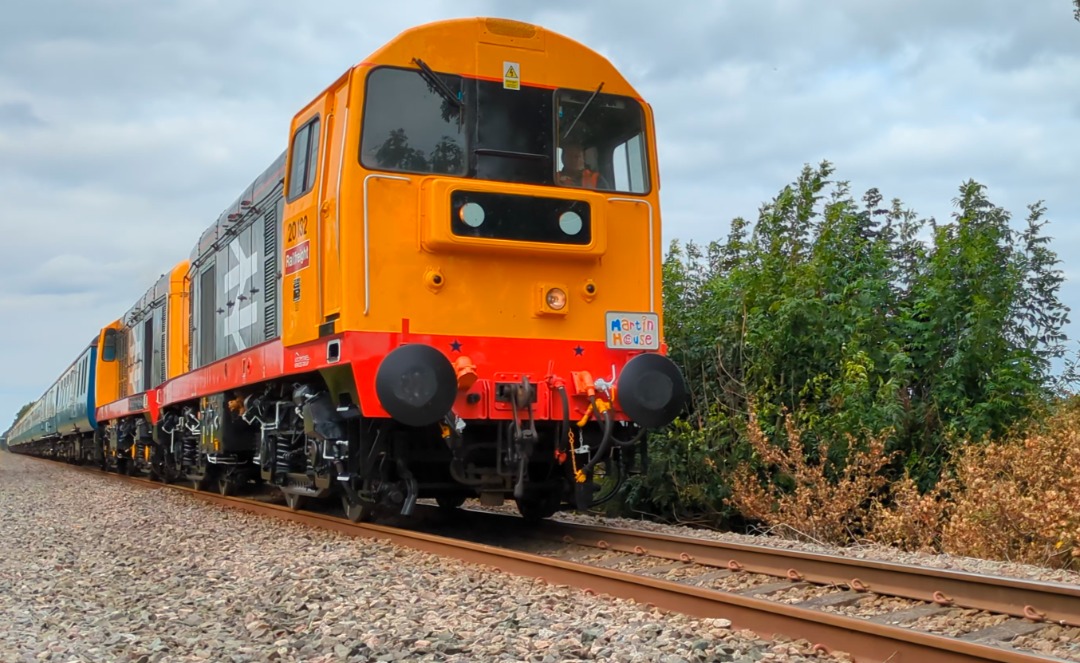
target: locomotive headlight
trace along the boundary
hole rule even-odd
[[[473,202],[467,202],[459,210],[459,217],[461,221],[469,227],[476,228],[483,224],[486,216],[485,210],[480,204]]]
[[[567,300],[567,296],[564,290],[560,288],[551,288],[546,292],[545,300],[548,307],[556,311],[562,310],[566,306]]]
[[[561,230],[568,235],[576,235],[583,229],[583,219],[579,214],[573,211],[565,211],[559,217],[559,225]]]

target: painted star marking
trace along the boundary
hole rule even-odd
[[[450,344],[452,351],[457,352],[461,351],[460,350],[462,345],[459,341],[455,340]]]
[[[575,356],[582,356],[584,352],[584,348],[579,345],[578,346],[574,348]]]

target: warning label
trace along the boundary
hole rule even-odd
[[[503,66],[503,85],[504,89],[516,90],[520,90],[520,68],[519,63],[513,62],[508,62],[504,61]]]

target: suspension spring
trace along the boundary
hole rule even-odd
[[[293,452],[291,443],[289,439],[284,437],[275,437],[273,440],[274,458],[274,470],[275,480],[284,481],[284,477],[291,471],[291,461]]]
[[[192,467],[196,465],[197,457],[197,442],[195,436],[184,436],[182,439],[182,465]]]

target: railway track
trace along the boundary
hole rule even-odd
[[[807,641],[823,654],[845,652],[858,661],[917,661],[921,663],[988,661],[1018,662],[1080,660],[1080,644],[1068,641],[1071,633],[1080,633],[1080,586],[985,576],[975,574],[638,531],[550,522],[528,528],[519,517],[465,509],[450,515],[431,507],[400,527],[366,523],[357,524],[333,514],[294,510],[262,499],[231,497],[170,485],[208,502],[346,534],[387,540],[400,545],[596,593],[614,596],[693,616],[730,620],[732,628],[749,630],[769,639],[778,635]],[[1030,647],[1044,646],[1065,659],[1015,647],[1018,637]],[[119,477],[146,487],[163,488],[162,484],[139,478]]]
[[[1032,660],[1010,642],[1019,637],[1022,647],[1066,651],[1067,659],[1045,657],[1034,660],[1080,660],[1080,586],[1024,580],[751,545],[704,540],[693,537],[554,522],[537,529],[521,529],[520,538],[502,543],[520,550],[726,593],[730,602],[768,612],[767,607],[738,600],[744,598],[763,600],[798,609],[853,618],[862,624],[847,624],[844,628],[874,630],[878,624],[995,648],[999,652],[992,656],[983,650],[941,644],[945,650],[983,654],[990,660]],[[773,628],[771,615],[749,614],[738,624],[765,635]],[[511,529],[509,517],[504,524],[489,522],[469,525],[472,531],[505,532]],[[817,643],[814,632],[792,629],[779,631],[792,637],[796,632]],[[813,614],[790,612],[805,622],[820,622]],[[883,660],[872,655],[865,660]]]

